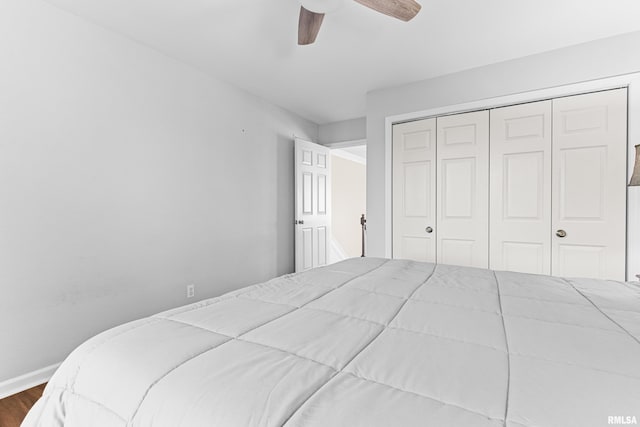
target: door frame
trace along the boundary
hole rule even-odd
[[[392,258],[392,130],[394,124],[428,118],[507,106],[612,89],[627,88],[628,92],[628,117],[640,117],[640,73],[632,73],[624,75],[558,86],[464,103],[451,105],[385,117],[385,184],[384,188],[385,202],[385,257]],[[640,218],[640,190],[632,187],[627,187],[627,213],[626,276],[627,280],[634,279],[636,274],[640,274],[640,221],[631,224],[628,218]],[[627,119],[627,180],[631,176],[635,157],[635,144],[640,144],[640,120],[632,121]]]

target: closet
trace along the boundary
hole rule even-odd
[[[611,90],[401,123],[393,125],[393,257],[441,263],[532,273],[624,280],[626,259],[626,201],[627,89]]]

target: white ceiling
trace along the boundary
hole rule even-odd
[[[51,3],[182,60],[320,124],[364,116],[366,93],[371,90],[410,82],[619,34],[640,30],[640,0],[419,0],[423,9],[413,21],[405,23],[372,11],[351,0],[346,0],[342,7],[326,16],[316,43],[310,46],[297,46],[297,25],[299,6],[298,0],[46,0]]]

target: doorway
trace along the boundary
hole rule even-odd
[[[342,143],[330,145],[332,166],[331,173],[332,190],[331,233],[331,243],[329,259],[331,263],[354,257],[360,257],[363,253],[363,236],[361,222],[362,214],[366,215],[366,145],[361,141],[356,141],[352,143]]]

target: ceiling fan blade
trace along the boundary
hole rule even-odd
[[[384,14],[404,21],[408,21],[415,17],[421,9],[421,5],[414,0],[354,0],[357,2],[365,6]]]
[[[298,45],[306,45],[314,43],[321,26],[325,14],[310,11],[301,6],[299,18],[298,39]]]

